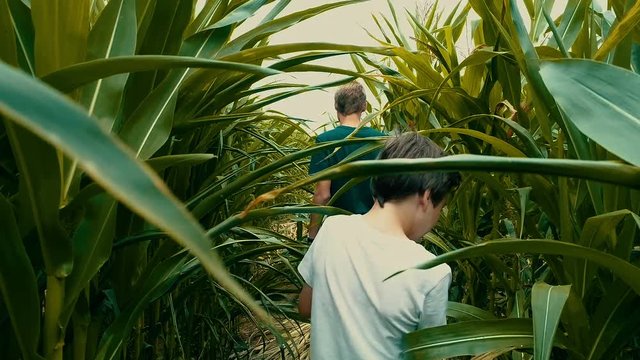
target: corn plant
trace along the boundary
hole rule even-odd
[[[0,163],[0,209],[2,213],[0,282],[2,347],[7,358],[82,358],[226,357],[233,334],[224,333],[239,313],[255,318],[261,329],[273,328],[269,304],[252,283],[243,264],[273,249],[274,241],[229,228],[216,230],[249,202],[255,193],[302,175],[303,167],[289,162],[292,154],[310,140],[301,125],[281,114],[261,111],[265,105],[304,91],[335,85],[273,84],[254,86],[260,79],[287,71],[331,71],[305,62],[365,50],[357,46],[323,43],[268,45],[268,36],[318,14],[357,2],[347,1],[325,4],[287,15],[281,15],[289,0],[205,1],[203,9],[196,13],[193,1],[117,0],[30,1],[2,0],[0,4],[0,71],[3,79],[0,85]],[[237,27],[268,3],[274,7],[255,27],[238,34]],[[297,249],[279,239],[279,248]],[[261,66],[265,59],[277,59],[269,67]],[[260,96],[264,91],[281,90],[272,96]],[[189,297],[194,286],[202,296]],[[369,48],[371,52],[386,53],[383,48]]]

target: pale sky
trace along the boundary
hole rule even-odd
[[[391,19],[390,11],[387,0],[370,0],[365,2],[349,5],[331,10],[297,24],[270,37],[270,44],[276,44],[298,42],[327,42],[371,46],[379,45],[362,29],[365,28],[377,36],[381,35],[372,18],[372,14],[382,14]],[[291,116],[312,120],[319,126],[329,121],[329,114],[334,117],[333,100],[335,88],[324,91],[313,91],[298,95],[271,105],[269,108],[283,112]],[[280,81],[311,85],[324,83],[341,79],[344,75],[336,75],[312,73],[296,73],[269,77],[266,82]],[[423,9],[435,2],[431,0],[391,0],[406,35],[412,34],[405,9],[414,14],[416,7]],[[337,1],[301,0],[293,0],[281,15],[303,10],[307,8]],[[235,34],[240,35],[245,29],[256,25],[273,6],[273,3],[265,6],[237,30]],[[351,61],[348,56],[323,59],[323,65],[352,69]],[[466,56],[472,44],[468,36],[463,35],[458,44],[462,54]],[[568,0],[556,0],[551,14],[555,17],[561,14]],[[459,2],[452,0],[439,0],[439,9],[450,10]],[[527,15],[522,1],[520,1],[521,14]],[[477,18],[473,11],[469,16]],[[200,5],[205,0],[198,0]],[[374,99],[369,95],[369,101]]]
[[[391,20],[391,14],[387,0],[370,0],[365,2],[345,6],[331,10],[297,24],[270,37],[270,44],[275,44],[297,42],[325,42],[371,46],[380,45],[366,33],[365,28],[378,37],[380,34],[371,14],[382,14]],[[319,126],[329,121],[329,115],[335,118],[335,111],[333,107],[333,98],[335,87],[325,91],[317,90],[300,94],[273,104],[269,108],[283,112],[291,116],[312,120]],[[319,73],[296,73],[277,76],[284,82],[292,82],[313,85],[344,79],[344,75],[335,75]],[[406,14],[406,9],[413,13],[418,5],[422,8],[433,2],[422,0],[392,0],[399,22],[404,29],[405,34],[410,34],[410,24]],[[283,14],[293,13],[314,6],[336,1],[314,1],[294,0],[287,7]],[[322,60],[323,65],[353,69],[349,56],[340,56]],[[265,6],[263,10],[257,13],[237,30],[241,33],[244,26],[250,27],[259,21],[273,6]],[[456,2],[445,0],[440,2],[443,9],[452,9]],[[265,82],[273,82],[275,78],[271,77]],[[373,97],[368,93],[369,100],[373,102]]]

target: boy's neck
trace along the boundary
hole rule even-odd
[[[342,115],[338,113],[338,119],[341,125],[346,126],[356,127],[360,125],[361,119],[361,114],[357,113],[355,113],[347,115]]]
[[[412,226],[411,220],[415,211],[415,205],[410,201],[406,201],[394,203],[386,202],[382,208],[376,200],[370,211],[364,215],[366,221],[373,227],[379,231],[392,236],[412,240],[410,237]]]

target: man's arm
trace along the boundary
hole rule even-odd
[[[313,199],[313,203],[317,205],[326,205],[329,201],[331,197],[331,180],[322,180],[317,183],[315,189]],[[310,219],[310,223],[308,229],[308,236],[310,239],[314,239],[318,232],[321,225],[322,215],[318,214],[311,214]]]
[[[300,293],[299,298],[298,310],[300,315],[308,320],[311,316],[312,296],[312,288],[305,283]]]

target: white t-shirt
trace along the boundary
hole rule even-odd
[[[423,247],[410,240],[387,235],[367,225],[361,215],[333,216],[327,219],[297,269],[307,284],[313,288],[311,324],[311,358],[315,360],[370,359],[402,359],[402,339],[404,335],[417,329],[445,324],[449,285],[451,280],[451,269],[445,264],[426,270],[408,270],[386,281],[382,280],[398,271],[407,269],[435,257]]]

